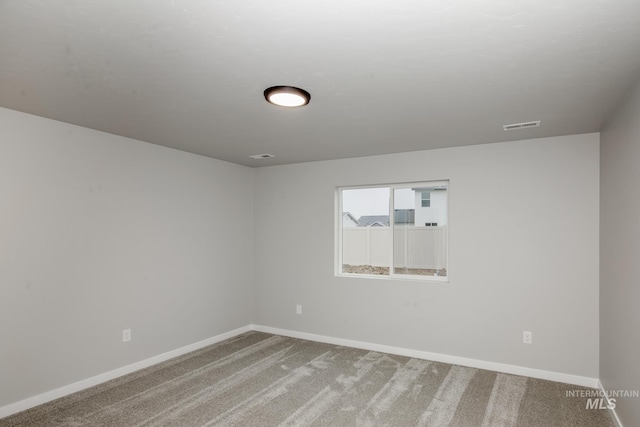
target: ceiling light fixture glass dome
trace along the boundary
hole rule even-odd
[[[264,93],[265,99],[272,104],[285,107],[300,107],[308,104],[310,100],[310,96],[309,92],[299,88],[288,86],[274,86],[265,90]]]

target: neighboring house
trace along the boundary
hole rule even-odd
[[[381,226],[389,226],[390,224],[388,215],[367,215],[361,216],[358,220],[358,227]]]
[[[390,226],[389,215],[371,215],[369,216],[361,216],[357,221],[359,227],[378,226]],[[413,225],[414,223],[415,209],[396,209],[394,212],[394,221],[395,225],[404,225],[409,224]]]
[[[415,194],[415,209],[394,209],[394,225],[415,225],[416,227],[435,226],[442,226],[447,225],[447,188],[443,186],[428,187],[414,188]],[[366,227],[379,226],[386,227],[390,226],[390,220],[388,215],[363,215],[357,221],[357,227]],[[347,222],[343,220],[344,227],[348,227]]]
[[[357,227],[359,224],[357,219],[349,212],[343,212],[342,216],[342,226],[345,227]]]
[[[415,226],[442,226],[447,224],[447,188],[443,186],[414,188],[416,196],[415,203]]]
[[[394,225],[414,225],[415,221],[415,209],[394,209]]]

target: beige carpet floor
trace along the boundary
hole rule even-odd
[[[606,410],[587,409],[587,398],[567,397],[567,391],[585,389],[577,386],[465,367],[255,332],[250,332],[220,343],[0,420],[0,426],[362,426],[540,426],[613,427]]]

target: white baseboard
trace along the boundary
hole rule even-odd
[[[253,330],[250,324],[183,347],[137,362],[120,368],[79,381],[9,405],[0,408],[0,419],[68,395],[148,367],[225,340],[246,332]]]
[[[83,380],[70,384],[0,408],[0,419],[8,416],[108,381],[134,372],[222,341],[252,330],[313,341],[417,358],[524,376],[595,388],[603,388],[598,379],[535,369],[486,361],[397,347],[288,330],[258,325],[248,325],[141,361]],[[610,410],[612,417],[619,427],[623,427],[614,410]]]
[[[599,379],[598,381],[598,388],[605,397],[607,401],[607,409],[610,417],[612,421],[616,427],[623,427],[623,425],[617,414],[615,408],[615,404],[612,403],[603,386]]]
[[[586,377],[505,364],[442,354],[371,343],[331,337],[270,327],[259,325],[252,325],[253,330],[307,340],[332,344],[363,349],[440,362],[512,374],[594,388],[598,388],[599,382],[597,378]]]

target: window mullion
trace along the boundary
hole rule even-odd
[[[337,200],[338,210],[337,214],[339,219],[338,219],[336,228],[336,252],[337,250],[336,256],[337,256],[336,260],[335,271],[339,274],[343,272],[343,228],[344,218],[342,213],[343,211],[343,190],[339,189],[337,193]]]
[[[394,236],[395,228],[394,208],[395,204],[394,198],[395,194],[395,189],[393,186],[389,188],[389,217],[390,237],[389,260],[390,258],[389,271],[389,276],[391,277],[395,276],[394,267],[394,250],[395,234]]]

